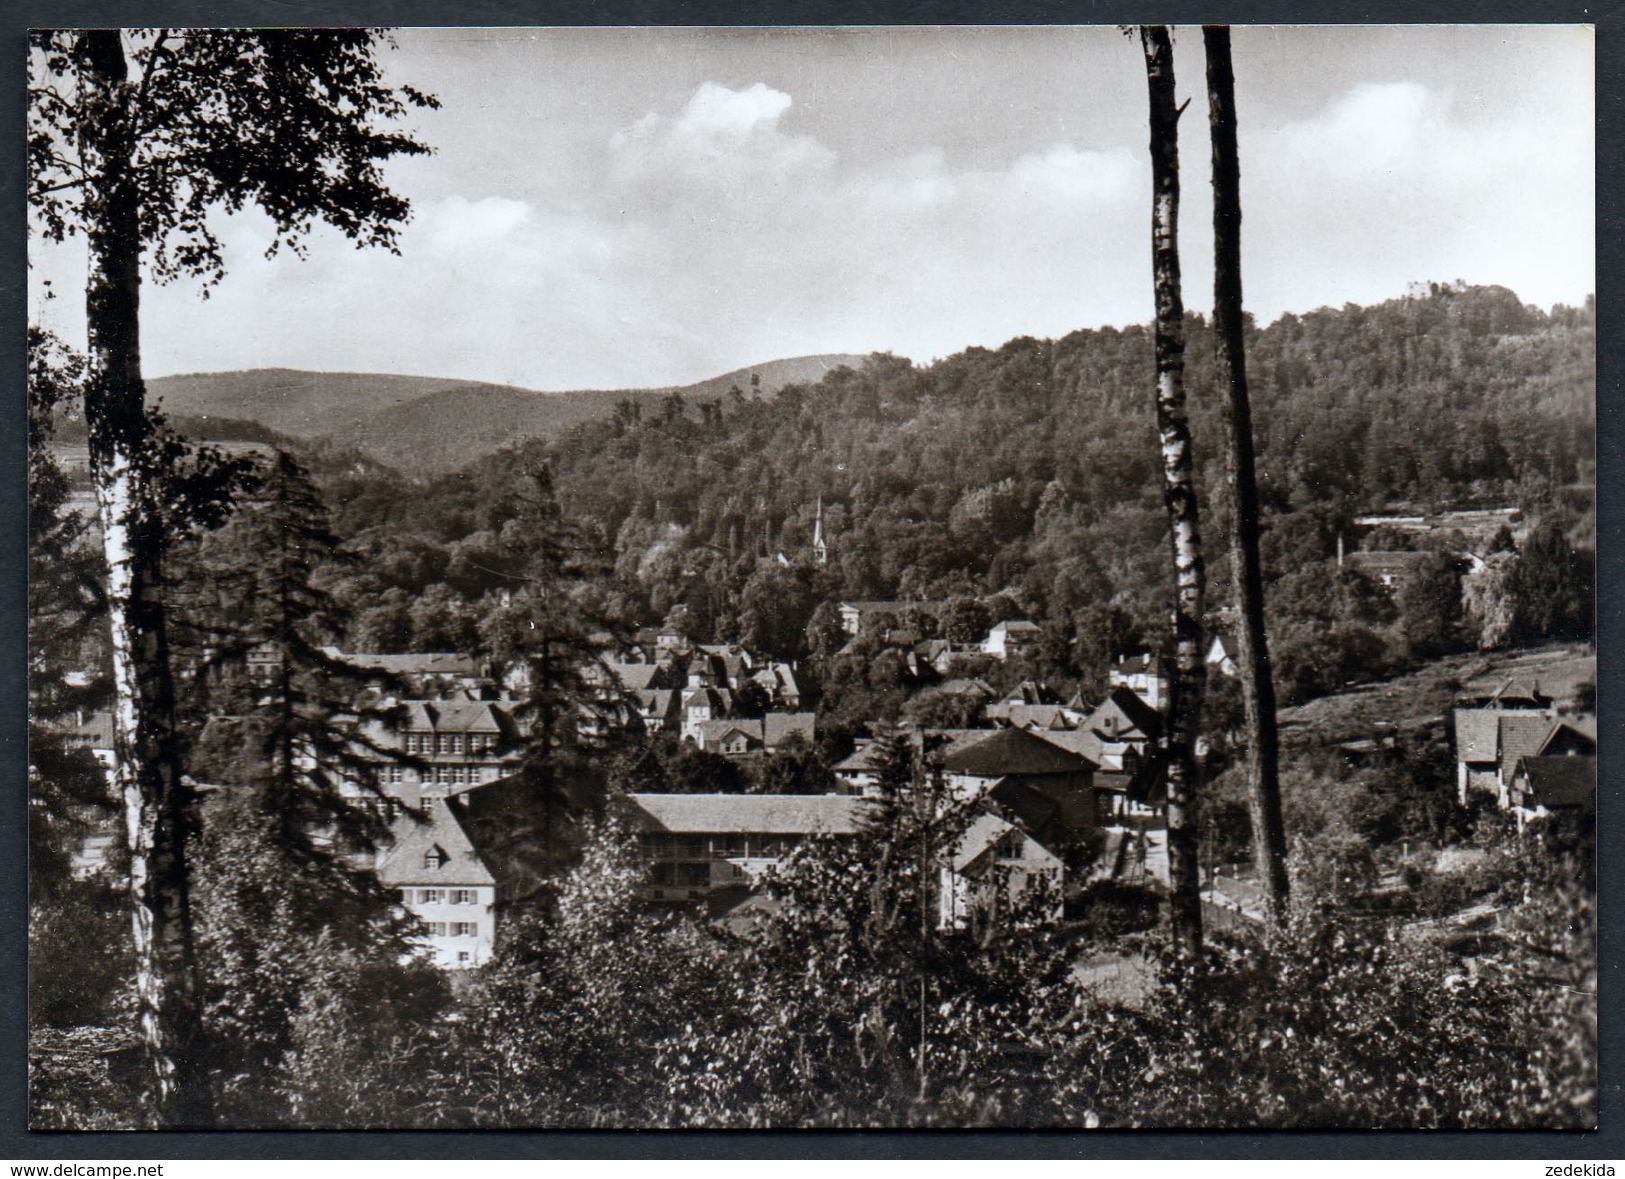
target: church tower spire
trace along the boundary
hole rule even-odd
[[[827,563],[828,549],[823,530],[821,493],[817,500],[815,515],[815,524],[812,542],[813,555],[816,563],[823,565]]]

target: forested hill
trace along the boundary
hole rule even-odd
[[[550,464],[563,512],[583,522],[616,576],[606,586],[629,622],[649,622],[686,603],[689,628],[701,638],[746,638],[762,649],[795,654],[817,603],[846,598],[932,600],[1006,593],[1015,608],[1061,641],[1104,642],[1103,616],[1114,633],[1161,633],[1166,616],[1166,554],[1148,328],[1083,330],[1054,341],[1019,338],[996,350],[975,348],[924,367],[882,354],[766,400],[661,398],[653,409],[630,403],[557,439],[508,449],[452,476],[407,482],[330,471],[327,491],[342,531],[373,551],[381,575],[356,592],[366,642],[449,642],[478,619],[480,595],[502,588],[502,505],[520,474]],[[1591,308],[1531,309],[1504,288],[1434,288],[1429,295],[1287,317],[1252,333],[1249,345],[1263,499],[1268,517],[1263,549],[1277,604],[1291,605],[1307,630],[1344,621],[1337,588],[1322,585],[1341,531],[1355,548],[1354,515],[1391,506],[1515,505],[1589,549],[1594,423],[1594,318]],[[1204,322],[1190,317],[1188,375],[1214,602],[1228,593],[1222,510],[1224,419],[1213,385],[1213,339]],[[809,544],[820,497],[830,552],[827,566],[811,565]]]
[[[774,360],[686,386],[649,389],[542,392],[505,385],[428,377],[267,369],[161,377],[148,381],[149,393],[172,417],[187,419],[195,437],[213,440],[209,422],[224,419],[259,425],[299,440],[324,440],[341,449],[357,449],[378,460],[415,471],[453,470],[501,447],[531,438],[556,436],[580,423],[608,415],[621,400],[652,406],[675,391],[690,399],[721,398],[736,384],[746,396],[771,396],[787,383],[815,381],[839,365],[860,362],[859,356],[831,355]]]

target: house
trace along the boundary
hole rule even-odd
[[[983,643],[983,653],[1001,661],[1025,655],[1032,651],[1042,636],[1041,628],[1029,620],[1009,620],[994,624]]]
[[[1431,552],[1390,551],[1356,551],[1343,557],[1342,565],[1368,577],[1390,591],[1397,593],[1419,570],[1432,562],[1439,555]]]
[[[1075,727],[1083,718],[1084,714],[1061,704],[1055,696],[1033,681],[1024,681],[1002,699],[992,701],[986,706],[985,714],[994,724],[1017,728],[1061,730]]]
[[[279,678],[283,665],[283,649],[281,643],[273,640],[267,640],[251,646],[244,654],[244,667],[247,678],[256,685],[264,686],[272,684]]]
[[[464,829],[458,814],[444,798],[428,797],[417,810],[404,811],[391,825],[391,840],[375,862],[379,883],[396,891],[401,905],[423,923],[422,939],[438,965],[449,970],[482,966],[494,953],[496,880]]]
[[[732,710],[732,695],[729,691],[706,685],[691,688],[684,693],[680,708],[681,736],[686,740],[691,740],[703,747],[702,726],[708,722],[725,718]]]
[[[87,749],[110,776],[115,766],[115,752],[114,717],[111,711],[101,710],[84,715],[64,733],[64,744],[70,748]]]
[[[1533,706],[1545,698],[1520,685],[1505,685],[1490,697],[1494,705],[1483,708],[1459,708],[1453,713],[1456,730],[1456,801],[1467,806],[1473,794],[1490,794],[1502,810],[1516,806],[1510,789],[1521,757],[1596,757],[1597,743],[1591,728],[1594,721],[1559,718],[1551,706]]]
[[[944,638],[933,638],[917,643],[911,653],[919,667],[928,667],[940,676],[947,676],[952,672],[956,664],[982,656],[983,648],[980,642],[957,643]]]
[[[769,713],[760,719],[750,718],[728,719],[703,722],[694,740],[698,748],[728,756],[738,756],[756,753],[776,754],[792,736],[798,737],[810,746],[815,738],[815,713]]]
[[[1027,830],[1051,848],[1067,848],[1096,826],[1096,808],[1091,780],[1098,764],[1083,754],[1060,747],[1031,731],[1005,728],[953,740],[941,753],[941,769],[953,797],[962,803],[982,798],[1011,811],[1025,820]]]
[[[449,795],[463,788],[495,780],[511,772],[520,759],[521,727],[500,703],[474,700],[415,700],[400,702],[393,726],[374,721],[365,725],[364,736],[372,745],[394,749],[420,764],[406,764],[359,749],[374,765],[378,784],[385,793],[415,807],[423,798]]]
[[[1209,672],[1228,677],[1235,678],[1239,673],[1234,641],[1221,633],[1215,633],[1205,658]],[[1154,707],[1161,707],[1161,703],[1155,703]]]
[[[748,680],[763,691],[773,706],[793,711],[800,706],[801,692],[795,676],[793,664],[782,662],[772,662],[752,673]]]
[[[652,871],[644,892],[648,900],[669,903],[699,902],[721,889],[753,888],[794,849],[813,837],[852,838],[861,831],[864,814],[870,804],[863,799],[836,795],[632,794],[626,796],[626,818],[638,835],[640,848]]]
[[[1130,655],[1119,655],[1108,670],[1108,688],[1125,688],[1137,696],[1154,710],[1162,710],[1168,703],[1169,680],[1159,654],[1147,651]]]
[[[1125,687],[1118,687],[1110,691],[1105,699],[1085,717],[1080,727],[1097,734],[1107,742],[1108,760],[1105,764],[1112,768],[1120,768],[1109,758],[1117,752],[1109,746],[1144,746],[1161,741],[1163,734],[1163,716],[1137,693]]]
[[[1128,822],[1141,826],[1147,820],[1161,818],[1166,802],[1166,758],[1158,745],[1151,741],[1110,739],[1086,727],[1073,730],[1033,730],[1034,734],[1051,743],[1097,764],[1091,784],[1094,795],[1096,821],[1104,827]]]
[[[694,658],[704,658],[709,666],[709,682],[737,692],[757,669],[757,660],[747,649],[735,644],[697,644],[694,649]]]
[[[865,623],[871,618],[881,615],[892,615],[900,620],[907,611],[918,609],[930,613],[935,613],[936,603],[913,601],[877,601],[846,601],[838,603],[838,611],[843,629],[850,636],[857,636],[864,628]]]
[[[632,692],[636,710],[647,732],[651,734],[676,728],[681,695],[678,691],[670,689],[643,689]]]
[[[858,738],[852,753],[839,761],[831,768],[838,787],[843,794],[873,796],[877,790],[879,782],[879,748],[872,738]]]
[[[1589,822],[1596,818],[1597,762],[1595,755],[1571,754],[1555,754],[1520,758],[1508,790],[1509,808],[1517,818],[1520,830],[1532,820],[1558,815],[1568,815]]]
[[[1458,702],[1458,707],[1488,708],[1504,711],[1550,711],[1554,704],[1552,698],[1540,692],[1538,682],[1510,678],[1500,683],[1493,691],[1473,696],[1463,696]]]
[[[473,657],[452,653],[420,653],[386,654],[344,652],[333,646],[321,648],[328,657],[374,676],[371,685],[376,691],[395,694],[402,686],[417,698],[430,699],[462,693],[479,693],[491,685],[485,671]]]
[[[1503,765],[1515,766],[1517,757],[1534,753],[1552,727],[1553,714],[1535,711],[1508,713],[1493,709],[1457,709],[1455,713],[1455,737],[1457,768],[1458,804],[1467,806],[1473,794],[1488,794],[1502,804],[1508,780],[1503,774]],[[1507,763],[1508,753],[1516,753]]]
[[[947,850],[939,873],[938,924],[941,929],[965,929],[975,918],[994,919],[1015,909],[1038,890],[1050,920],[1059,920],[1062,910],[1064,870],[1063,860],[1032,837],[1023,827],[989,811],[978,814]]]

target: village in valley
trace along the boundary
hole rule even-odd
[[[223,1129],[1590,1129],[1597,1126],[1598,482],[1587,29],[1250,29],[1133,29],[41,29],[29,34],[29,1127],[34,1130]],[[1242,288],[1241,175],[1248,181],[1249,286]],[[1010,102],[963,105],[997,84]]]
[[[804,843],[857,836],[868,805],[883,793],[884,747],[900,741],[969,815],[936,850],[935,920],[943,930],[964,930],[973,913],[1017,912],[1029,890],[1041,893],[1050,921],[1086,914],[1091,894],[1140,891],[1151,913],[1168,883],[1164,772],[1168,677],[1163,654],[1148,649],[1114,654],[1098,700],[1022,677],[1042,628],[1019,616],[990,624],[981,640],[951,641],[937,619],[982,604],[959,602],[861,601],[835,602],[847,659],[888,653],[903,659],[917,702],[951,701],[964,723],[953,727],[871,720],[832,757],[798,685],[796,664],[754,654],[739,643],[702,643],[688,638],[682,613],[601,648],[577,670],[587,691],[570,726],[571,738],[602,749],[629,733],[653,747],[707,754],[736,772],[727,791],[625,792],[610,804],[647,861],[643,900],[739,931],[771,903],[773,869]],[[533,891],[548,849],[515,847],[513,828],[529,826],[514,780],[526,741],[526,670],[455,652],[372,654],[326,649],[328,657],[362,671],[361,702],[388,721],[371,720],[347,794],[360,805],[381,805],[392,821],[390,841],[366,862],[416,920],[419,943],[440,968],[456,971],[486,964],[496,948],[501,912]],[[1538,843],[1549,830],[1560,852],[1580,846],[1594,828],[1597,784],[1594,654],[1583,645],[1456,661],[1462,675],[1448,708],[1399,718],[1393,705],[1333,719],[1331,703],[1357,701],[1383,687],[1367,683],[1281,714],[1289,748],[1318,744],[1353,768],[1447,746],[1454,773],[1415,785],[1460,820],[1501,816]],[[1524,523],[1517,508],[1360,516],[1354,522],[1361,535],[1446,533],[1476,545],[1450,557],[1467,574],[1485,569],[1491,538]],[[1369,848],[1384,869],[1352,903],[1394,898],[1396,879],[1465,873],[1485,853],[1466,838],[1435,844],[1413,838]],[[1264,922],[1259,887],[1247,867],[1209,863],[1202,901],[1216,923]],[[1342,551],[1331,560],[1393,596],[1427,550]],[[285,656],[275,642],[261,642],[209,674],[274,688]],[[111,765],[111,717],[98,713],[73,726],[71,740]],[[1204,662],[1220,690],[1238,674],[1222,617],[1216,622]],[[769,766],[824,759],[821,791],[793,779],[775,789]],[[90,835],[77,861],[81,872],[101,871],[111,834]],[[819,509],[804,563],[825,565],[830,551]],[[1495,913],[1475,903],[1442,920],[1494,928]],[[1404,706],[1441,699],[1435,686]]]

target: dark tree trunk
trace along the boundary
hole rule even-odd
[[[85,116],[81,153],[93,183],[87,187],[85,215],[89,261],[86,301],[89,362],[85,398],[91,470],[98,500],[107,570],[115,696],[115,787],[122,798],[126,817],[140,1034],[150,1069],[149,1115],[160,1128],[211,1126],[213,1102],[196,1050],[201,1032],[200,997],[190,911],[187,845],[196,820],[192,792],[181,780],[175,729],[175,705],[161,593],[162,522],[154,517],[151,473],[143,463],[149,431],[141,372],[139,326],[141,238],[139,193],[131,170],[130,83],[120,35],[116,29],[82,33],[79,49]]]
[[[1171,705],[1167,755],[1167,833],[1170,875],[1170,916],[1175,943],[1190,953],[1200,949],[1202,938],[1197,842],[1200,771],[1196,750],[1206,673],[1203,628],[1205,577],[1184,382],[1184,320],[1177,235],[1179,188],[1177,128],[1182,109],[1176,105],[1171,40],[1167,26],[1141,26],[1140,33],[1148,81],[1153,189],[1152,256],[1155,297],[1156,409],[1164,476],[1164,499],[1169,518],[1176,590],[1174,667],[1170,680]]]
[[[1254,444],[1244,346],[1243,294],[1240,249],[1241,212],[1234,84],[1229,27],[1208,25],[1204,29],[1211,136],[1215,253],[1214,320],[1218,339],[1217,374],[1220,386],[1228,389],[1230,437],[1231,545],[1234,596],[1240,615],[1236,632],[1237,664],[1242,686],[1247,740],[1251,819],[1255,863],[1264,884],[1271,922],[1279,925],[1287,909],[1289,886],[1285,863],[1286,849],[1279,786],[1279,760],[1276,704],[1265,629],[1265,603],[1259,543],[1260,516],[1255,474]]]

